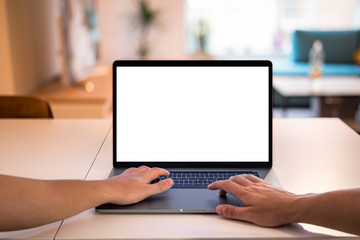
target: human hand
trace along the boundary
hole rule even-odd
[[[217,205],[216,212],[220,215],[229,218],[251,222],[261,226],[274,227],[293,222],[297,222],[297,210],[296,203],[300,196],[275,187],[264,181],[252,175],[240,175],[231,177],[229,180],[214,182],[207,187],[212,190],[219,189],[221,195],[228,193],[238,198],[244,205],[244,207],[239,207],[231,205]]]
[[[158,194],[166,191],[172,187],[173,183],[173,179],[166,179],[153,184],[149,183],[160,176],[169,176],[170,174],[167,170],[160,168],[150,168],[146,166],[142,166],[138,168],[130,168],[126,170],[121,174],[105,180],[107,186],[107,190],[108,202],[111,203],[120,205],[131,204],[138,202],[152,195]]]

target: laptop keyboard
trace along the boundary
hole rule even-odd
[[[258,173],[254,171],[250,171],[218,172],[189,172],[187,171],[181,172],[175,171],[177,172],[171,172],[170,176],[166,177],[162,176],[158,179],[152,181],[152,183],[168,178],[173,179],[174,183],[173,188],[207,188],[207,186],[213,182],[221,180],[226,180],[232,176],[244,174],[251,174],[259,177]]]

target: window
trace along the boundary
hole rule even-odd
[[[298,29],[319,30],[344,30],[360,28],[360,0],[187,0],[186,25],[186,47],[189,53],[194,53],[202,50],[210,54],[219,56],[238,55],[268,55],[289,54],[291,50],[291,36],[294,30]]]

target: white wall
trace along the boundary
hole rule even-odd
[[[25,94],[30,93],[46,83],[61,72],[57,18],[59,14],[59,1],[51,0],[0,0],[0,94]],[[137,59],[137,49],[139,37],[134,25],[134,18],[138,11],[137,0],[100,0],[99,5],[99,14],[101,38],[100,47],[100,63],[111,65],[115,59]],[[150,43],[151,53],[148,58],[157,59],[184,59],[184,16],[185,0],[149,0],[151,7],[159,12],[159,25],[151,30]]]
[[[154,0],[150,3],[152,3],[154,9],[158,9],[160,12],[159,16],[161,25],[156,31],[152,37],[152,41],[153,53],[153,58],[169,59],[184,58],[185,54],[185,0]]]
[[[136,51],[139,38],[134,22],[134,18],[138,11],[137,4],[138,1],[132,0],[103,0],[99,2],[99,9],[101,36],[100,58],[102,63],[106,64],[110,64],[117,59],[134,59],[138,58]],[[184,16],[185,0],[150,0],[150,5],[152,9],[159,11],[159,24],[153,28],[150,37],[151,54],[148,56],[153,59],[179,59],[184,58]]]

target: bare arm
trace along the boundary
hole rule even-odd
[[[235,196],[244,203],[245,207],[239,207],[228,205],[219,205],[216,210],[219,215],[230,218],[251,222],[262,226],[273,227],[295,222],[309,223],[331,228],[351,233],[360,235],[360,189],[352,189],[316,194],[297,195],[275,187],[264,181],[252,175],[242,175],[230,178],[229,180],[216,182],[209,185],[209,189],[220,189],[220,194],[224,194],[229,193]]]
[[[139,168],[132,168],[128,169],[121,175],[105,180],[94,181],[72,180],[38,180],[0,175],[0,231],[8,231],[34,227],[53,222],[72,216],[85,210],[105,203],[126,204],[134,203],[142,200],[151,195],[160,193],[169,189],[173,184],[172,179],[167,179],[154,184],[148,184],[154,179],[161,175],[170,175],[166,170],[157,168],[150,168],[143,166]]]

